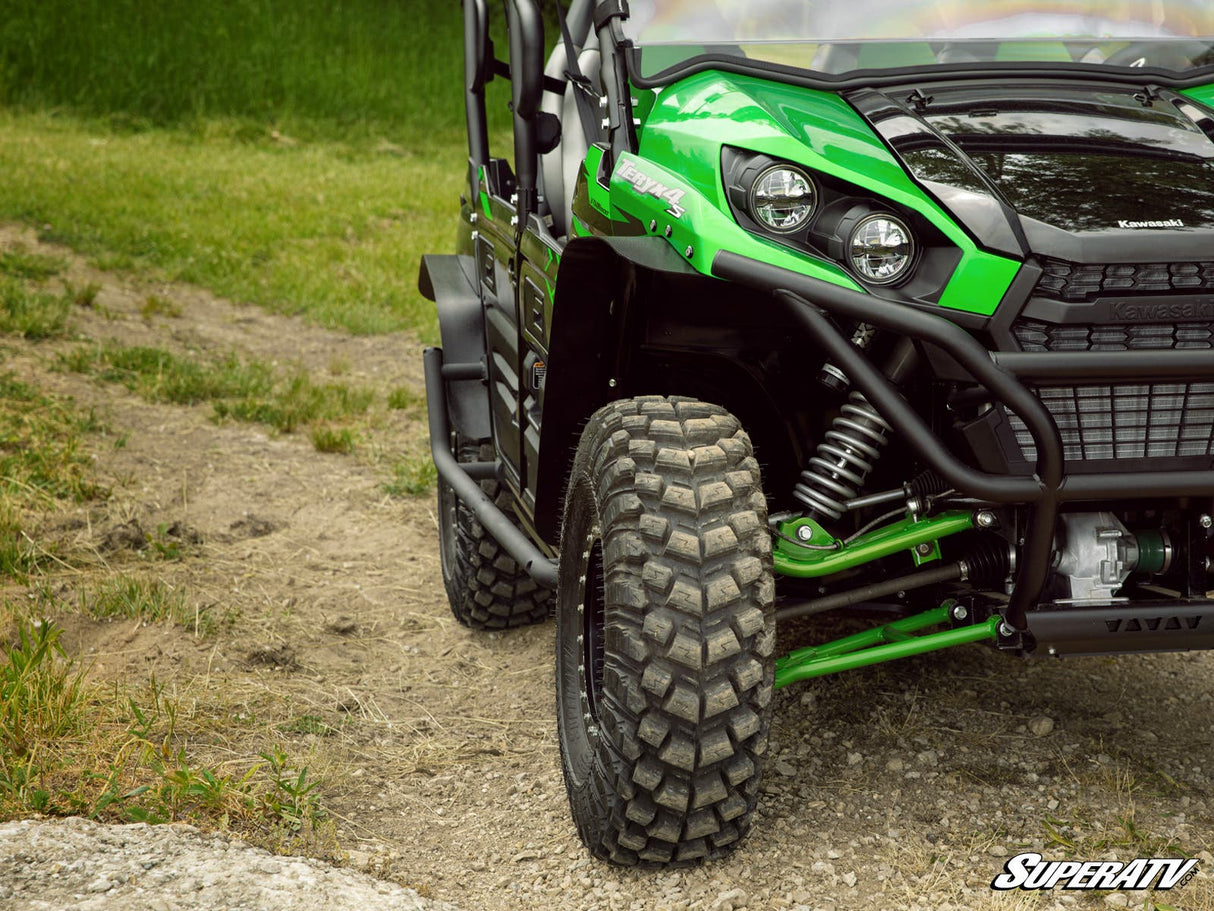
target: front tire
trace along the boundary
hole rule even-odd
[[[594,414],[581,437],[566,498],[557,589],[557,664],[558,736],[572,813],[581,838],[594,855],[624,865],[688,861],[723,856],[745,835],[755,810],[770,721],[775,630],[771,546],[759,473],[748,436],[734,417],[717,406],[682,398],[645,397],[612,403]]]
[[[499,630],[543,622],[549,615],[552,592],[536,584],[441,478],[437,486],[439,536],[442,575],[452,613],[461,624],[477,630]],[[493,458],[493,449],[490,443],[462,442],[457,440],[454,447],[459,462],[486,461]],[[480,481],[481,489],[504,510],[510,511],[510,496],[496,479]]]

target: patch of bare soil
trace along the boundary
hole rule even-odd
[[[39,535],[91,556],[83,568],[64,567],[47,581],[63,610],[70,652],[88,657],[94,677],[132,681],[154,677],[187,706],[199,745],[233,762],[283,742],[319,776],[337,841],[310,849],[468,909],[816,909],[1144,907],[1145,896],[1080,892],[994,894],[988,887],[1009,857],[1022,851],[1093,860],[1185,851],[1203,860],[1196,880],[1156,899],[1161,907],[1214,909],[1214,814],[1208,801],[1214,782],[1214,656],[1198,654],[1023,664],[975,646],[793,687],[779,693],[760,813],[751,835],[731,859],[714,865],[662,871],[620,871],[587,859],[569,822],[555,741],[551,624],[505,634],[474,634],[453,621],[441,586],[433,498],[395,499],[385,495],[383,456],[420,443],[424,417],[388,411],[353,456],[319,454],[304,435],[278,435],[256,425],[213,422],[210,408],[149,404],[119,386],[53,368],[54,355],[78,342],[6,343],[1,367],[99,412],[109,429],[93,440],[96,476],[114,491],[107,501],[46,518]],[[74,327],[84,337],[302,364],[317,377],[336,371],[351,385],[422,390],[419,344],[407,336],[356,338],[225,302],[195,288],[161,285],[95,271],[64,250],[53,251],[71,261],[70,279],[102,286],[94,307],[77,313]],[[214,630],[86,620],[66,609],[103,579],[148,573],[178,589]],[[782,651],[852,626],[823,624],[781,630]],[[180,316],[140,314],[150,293],[179,305]],[[150,536],[179,541],[180,559],[168,559],[140,543]],[[0,243],[43,249],[27,231],[0,230]]]

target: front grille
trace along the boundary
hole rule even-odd
[[[1166,349],[1214,349],[1214,322],[1084,324],[1062,325],[1027,319],[1017,319],[1012,328],[1013,334],[1024,351],[1077,351],[1100,350],[1108,351]]]
[[[1046,259],[1042,262],[1044,273],[1036,285],[1035,295],[1070,302],[1087,302],[1103,296],[1127,296],[1178,292],[1183,293],[1198,293],[1214,289],[1214,262],[1191,262],[1132,264],[1079,264],[1053,259]]]
[[[1071,462],[1110,459],[1158,458],[1214,455],[1214,383],[1172,383],[1045,387],[1036,390],[1038,396],[1053,416],[1060,430],[1066,460]],[[1036,447],[1027,428],[1019,418],[1008,412],[1012,431],[1026,461],[1033,462],[1037,457]]]
[[[1060,427],[1066,461],[1075,462],[1116,459],[1168,458],[1214,455],[1214,382],[1174,382],[1041,387],[1034,390]],[[1122,351],[1188,349],[1214,350],[1214,322],[1082,324],[1063,325],[1022,318],[1013,323],[1012,333],[1024,351],[1045,352]],[[1008,412],[1012,432],[1026,462],[1034,462],[1038,453],[1024,422]]]

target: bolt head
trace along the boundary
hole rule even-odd
[[[812,539],[813,535],[813,529],[809,526],[803,525],[798,527],[796,532],[797,538],[801,541],[806,542]]]
[[[1199,522],[1200,526],[1205,529],[1210,529],[1214,524],[1214,518],[1207,514],[1200,515]]]
[[[969,613],[967,607],[961,604],[956,604],[952,610],[952,615],[954,619],[963,620],[967,618]]]
[[[996,526],[997,520],[995,514],[988,510],[981,510],[976,515],[975,520],[978,527],[983,528],[992,528]]]
[[[925,542],[917,545],[916,549],[919,554],[924,556],[929,555],[932,551],[932,544]]]

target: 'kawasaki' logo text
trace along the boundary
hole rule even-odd
[[[1178,228],[1186,227],[1181,219],[1169,219],[1167,220],[1152,220],[1146,221],[1124,220],[1119,220],[1117,224],[1119,228],[1128,229]]]
[[[639,193],[652,196],[670,204],[666,212],[675,218],[681,218],[686,210],[679,204],[686,191],[669,188],[655,179],[642,172],[625,160],[620,164],[617,174],[624,180],[632,184]]]
[[[1136,322],[1162,322],[1174,320],[1214,319],[1214,302],[1164,303],[1136,303],[1120,302],[1111,306],[1110,315],[1113,320]]]
[[[1139,858],[1127,863],[1112,861],[1045,861],[1039,853],[1026,852],[1013,857],[1006,862],[1003,872],[992,881],[991,888],[998,891],[1019,890],[1047,890],[1059,887],[1065,890],[1139,890],[1153,887],[1158,890],[1169,890],[1190,880],[1196,873],[1197,860],[1146,858]]]

